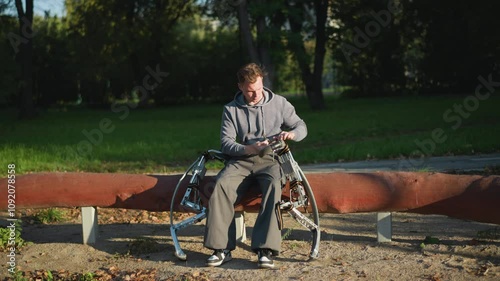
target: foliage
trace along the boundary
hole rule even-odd
[[[109,1],[95,0],[93,1],[67,1],[68,18],[67,16],[69,38],[72,45],[71,49],[76,50],[75,64],[79,66],[78,80],[82,98],[84,102],[94,104],[107,103],[118,98],[130,99],[137,94],[136,87],[146,86],[147,93],[142,93],[141,102],[147,104],[149,100],[154,100],[159,92],[167,93],[155,85],[165,85],[162,80],[148,81],[147,77],[153,76],[147,69],[159,69],[163,71],[170,63],[164,54],[168,49],[175,37],[172,31],[176,23],[182,18],[192,14],[193,10],[193,1],[178,0],[174,1],[141,1],[137,0],[121,1]],[[100,20],[96,21],[97,16]]]
[[[165,52],[165,59],[170,63],[164,66],[169,75],[164,83],[159,86],[159,91],[165,94],[157,96],[156,103],[161,104],[172,104],[202,102],[226,101],[230,100],[237,89],[236,84],[235,71],[242,62],[239,56],[239,47],[235,29],[227,28],[212,29],[207,21],[199,17],[195,17],[181,22],[172,30],[175,35],[171,43],[171,49]],[[178,50],[184,50],[184,55],[179,56]]]
[[[15,60],[15,54],[8,37],[17,32],[17,21],[12,17],[0,15],[0,62],[1,60],[0,69],[0,104],[11,104],[15,102],[15,96],[17,93],[18,82],[17,81],[20,74],[20,69]]]
[[[422,242],[421,241],[420,248],[424,249],[426,245],[431,245],[440,244],[441,242],[439,238],[431,236],[426,236]]]
[[[335,2],[332,7],[336,24],[332,27],[333,33],[332,47],[334,52],[334,65],[339,68],[339,84],[353,86],[347,94],[353,96],[365,95],[376,96],[384,96],[404,92],[405,85],[404,68],[401,59],[400,35],[402,30],[398,20],[401,13],[388,11],[387,1],[347,0]],[[378,14],[383,12],[383,16]]]
[[[47,208],[49,209],[44,209],[35,214],[34,217],[36,222],[44,224],[55,223],[60,222],[64,220],[65,213],[61,210],[56,208]]]
[[[64,103],[75,102],[78,98],[78,76],[79,68],[76,64],[74,53],[71,49],[71,44],[66,35],[66,24],[63,19],[54,16],[46,15],[43,17],[35,17],[34,22],[34,26],[36,26],[36,36],[34,36],[34,48],[33,52],[34,76],[36,80],[36,90],[34,94],[34,98],[39,106],[48,106],[57,103],[66,102]]]
[[[121,270],[115,266],[110,266],[112,267],[98,269],[94,272],[80,273],[82,272],[73,272],[64,269],[56,270],[45,270],[23,271],[17,269],[14,275],[9,280],[21,281],[34,280],[43,280],[47,281],[56,280],[79,281],[94,281],[98,280],[102,281],[121,280],[157,280],[159,277],[156,269],[149,269]]]
[[[289,238],[293,231],[293,228],[287,228],[285,232],[281,235],[283,236],[281,236],[282,240],[287,240]]]
[[[9,241],[14,241],[15,245],[15,249],[18,250],[24,246],[25,244],[26,246],[26,241],[21,237],[22,231],[22,227],[21,220],[17,220],[14,225],[16,226],[14,228],[6,227],[0,227],[0,249],[1,251],[5,251],[9,249],[11,247],[13,247],[12,242],[9,243]],[[12,233],[16,234],[12,237]]]
[[[28,278],[24,277],[24,276],[23,272],[19,270],[20,269],[16,267],[13,273],[11,273],[11,279],[12,277],[14,281],[28,281]]]
[[[58,104],[98,107],[105,107],[117,103],[146,107],[153,105],[225,101],[230,99],[235,89],[234,70],[249,59],[245,45],[241,43],[237,16],[238,1],[133,0],[119,1],[91,0],[85,1],[65,0],[66,16],[35,15],[33,22],[33,100],[40,107],[46,108]],[[478,76],[498,73],[500,30],[489,27],[500,24],[500,18],[495,15],[500,2],[491,0],[476,3],[468,1],[352,0],[329,1],[327,28],[328,44],[323,71],[324,88],[342,90],[346,96],[380,96],[469,93],[475,90]],[[314,55],[317,44],[314,5],[321,2],[309,0],[276,2],[269,3],[261,0],[247,0],[250,34],[261,57],[266,57],[274,78],[273,89],[279,92],[303,93],[307,88],[308,66],[315,65]],[[23,87],[20,54],[12,40],[19,37],[19,23],[14,12],[13,1],[0,1],[0,105],[14,105],[20,102],[20,91]],[[155,79],[150,74],[158,69],[166,75]]]
[[[463,0],[457,1],[421,1],[401,0],[379,1],[357,0],[333,1],[332,10],[334,21],[332,28],[332,48],[334,53],[335,67],[338,68],[339,83],[352,87],[348,94],[352,96],[377,96],[411,94],[458,94],[472,92],[477,88],[477,76],[499,72],[496,62],[500,56],[498,48],[500,37],[497,30],[487,28],[499,20],[493,9],[500,4],[496,1],[489,1],[478,3]]]

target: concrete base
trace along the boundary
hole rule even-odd
[[[244,212],[235,212],[236,233],[236,237],[237,241],[242,242],[246,241],[246,229],[244,216]]]
[[[97,239],[98,227],[98,216],[96,207],[81,207],[82,221],[83,244],[95,244]]]
[[[392,238],[392,214],[389,212],[381,212],[377,213],[377,241],[380,242],[391,242]]]
[[[97,240],[98,228],[98,213],[96,207],[81,207],[82,221],[83,244],[95,244]],[[377,241],[382,243],[384,242],[392,242],[392,212],[377,212]],[[237,241],[241,242],[245,242],[247,238],[246,235],[246,229],[244,212],[240,211],[235,212],[236,234]]]

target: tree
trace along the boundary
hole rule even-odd
[[[405,25],[419,31],[418,36],[426,43],[422,48],[424,54],[421,58],[419,72],[420,92],[427,94],[458,93],[470,93],[476,89],[478,75],[485,75],[498,70],[498,62],[500,58],[500,31],[496,28],[490,28],[498,25],[500,21],[496,13],[500,7],[500,3],[494,0],[482,1],[477,3],[463,0],[455,1],[448,0],[436,2],[432,1],[411,1],[405,0],[405,8],[409,11],[404,14]]]
[[[324,109],[325,105],[322,90],[322,79],[327,38],[326,31],[326,23],[329,0],[321,0],[309,1],[305,0],[297,1],[270,1],[256,0],[252,1],[238,0],[228,3],[236,7],[241,44],[250,60],[259,63],[265,67],[269,75],[264,84],[271,87],[276,81],[276,72],[277,60],[286,61],[285,56],[286,51],[283,42],[287,42],[286,46],[294,55],[301,71],[302,80],[305,85],[307,95],[312,109]],[[306,49],[305,44],[314,41],[315,45],[313,59]],[[219,5],[228,1],[216,0],[215,5]],[[312,14],[314,19],[307,17]],[[309,67],[313,62],[313,69]],[[308,28],[313,25],[312,31]],[[305,39],[303,34],[307,34]]]
[[[23,119],[30,119],[35,117],[36,115],[33,99],[33,65],[32,61],[33,51],[33,41],[32,43],[33,31],[32,25],[33,19],[33,0],[25,0],[26,4],[26,9],[24,9],[22,0],[15,0],[15,2],[19,24],[19,35],[22,41],[20,45],[19,59],[22,67],[21,89],[19,103],[19,117]]]
[[[174,26],[180,18],[190,15],[193,11],[193,1],[179,0],[172,1],[162,0],[108,0],[91,0],[85,1],[67,0],[68,19],[70,37],[77,55],[75,59],[80,66],[80,76],[83,101],[97,104],[108,102],[110,98],[131,98],[143,82],[148,73],[147,69],[165,69],[169,66],[165,59],[165,49],[169,49],[172,40],[171,33]],[[159,87],[149,88],[146,93],[140,93],[140,102],[145,103],[157,94]]]
[[[439,2],[426,0],[419,1],[403,0],[339,0],[333,2],[331,11],[334,19],[332,38],[332,48],[340,82],[350,88],[348,95],[361,96],[371,96],[417,94],[469,93],[475,90],[478,75],[490,73],[498,68],[499,48],[500,37],[498,29],[489,28],[500,22],[495,12],[500,5],[498,1],[490,0],[479,3],[473,3],[464,0],[456,1],[448,0]]]
[[[252,1],[250,9],[248,1],[244,0],[240,0],[232,5],[236,5],[241,46],[244,46],[251,61],[263,65],[268,75],[264,79],[264,84],[268,87],[273,88],[276,75],[272,55],[272,45],[275,49],[279,44],[279,36],[273,36],[275,30],[279,30],[282,23],[271,16],[280,8],[274,3],[266,3],[261,0]],[[256,39],[252,34],[253,26],[255,26],[256,32]]]
[[[9,6],[9,2],[6,2],[6,0],[0,0],[0,14],[2,14]]]
[[[325,105],[322,87],[322,79],[327,38],[326,25],[329,0],[315,0],[313,1],[287,1],[288,15],[288,20],[290,27],[290,31],[287,36],[289,49],[293,52],[301,71],[303,83],[305,84],[306,92],[311,108],[315,110],[325,109]],[[304,35],[315,38],[315,43],[313,60],[307,52],[305,45]],[[314,29],[307,34],[306,24],[310,22],[307,17],[312,14],[314,18],[312,25]],[[312,61],[312,70],[310,66]]]
[[[11,6],[12,6],[10,2],[5,0],[0,0],[0,38],[4,38],[7,40],[0,40],[0,90],[0,104],[15,104],[15,102],[18,98],[20,71],[20,64],[16,62],[15,54],[13,46],[12,46],[10,41],[16,39],[15,43],[19,41],[18,28],[18,22],[17,17],[7,14],[2,14]]]

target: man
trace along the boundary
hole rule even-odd
[[[283,97],[275,94],[263,86],[263,78],[265,74],[258,65],[251,63],[242,67],[237,73],[239,91],[235,96],[233,101],[225,105],[223,112],[221,128],[221,150],[230,157],[223,170],[218,174],[214,191],[209,201],[204,246],[215,251],[207,260],[207,266],[218,266],[232,259],[231,252],[236,246],[236,230],[234,218],[234,206],[241,198],[249,188],[259,188],[262,195],[262,201],[252,234],[251,248],[258,256],[258,265],[262,268],[274,268],[273,256],[279,253],[281,245],[281,232],[278,225],[278,218],[276,209],[281,198],[282,177],[281,168],[278,162],[271,153],[260,157],[259,152],[267,146],[269,137],[285,140],[301,141],[307,134],[307,127],[303,120],[297,115],[293,106]]]

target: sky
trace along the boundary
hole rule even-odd
[[[63,15],[64,11],[64,0],[34,0],[34,12],[35,14],[44,15],[44,11],[49,10],[51,15],[55,15],[59,16]]]
[[[53,16],[53,15],[62,16],[64,13],[64,0],[34,0],[34,13],[44,17],[45,11],[50,11],[50,15]],[[9,8],[4,12],[7,14],[17,15],[17,12],[15,6],[14,1],[11,0],[10,3]],[[23,2],[23,7],[25,10],[25,1],[21,1]]]

